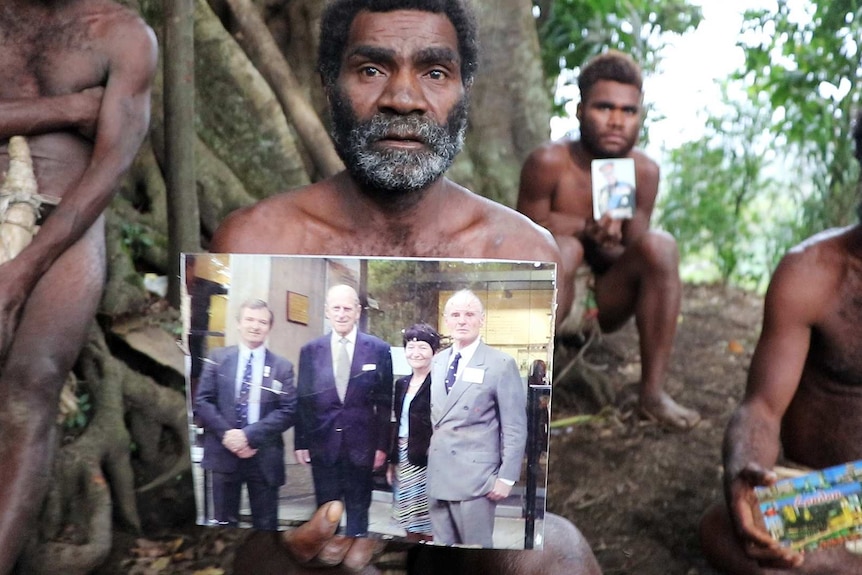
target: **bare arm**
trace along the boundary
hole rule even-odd
[[[657,164],[640,151],[633,152],[636,162],[636,191],[635,212],[633,218],[624,221],[622,228],[622,242],[624,246],[628,246],[639,239],[648,231],[658,192],[658,187],[660,176],[660,170]]]
[[[93,153],[90,162],[76,186],[65,194],[62,201],[45,223],[30,245],[13,260],[3,265],[3,272],[0,276],[0,349],[6,349],[16,327],[21,308],[36,282],[50,267],[57,258],[86,232],[108,204],[122,175],[130,165],[146,133],[149,120],[150,86],[156,64],[157,49],[154,33],[141,21],[124,14],[122,22],[112,19],[101,24],[104,50],[108,59],[108,78],[99,110]]]
[[[780,451],[780,429],[782,419],[798,388],[809,349],[811,331],[824,304],[832,292],[832,282],[824,281],[829,272],[817,269],[818,263],[801,252],[786,256],[774,274],[766,298],[762,332],[752,359],[744,399],[730,420],[724,442],[725,488],[726,500],[738,534],[747,553],[753,558],[774,566],[788,566],[801,563],[801,556],[779,547],[766,531],[755,526],[753,512],[755,501],[754,486],[773,484],[776,478],[772,470]],[[812,275],[819,275],[818,281],[812,281]]]
[[[104,88],[96,87],[76,93],[35,98],[26,98],[6,100],[0,100],[0,141],[17,135],[30,136],[70,129],[76,130],[90,138],[94,133]]]
[[[522,167],[516,209],[540,225],[546,228],[555,236],[577,236],[584,230],[584,218],[553,210],[553,202],[559,181],[560,174],[565,170],[569,169],[566,148],[559,144],[550,143],[532,152]]]

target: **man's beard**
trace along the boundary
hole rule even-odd
[[[425,189],[447,171],[462,148],[467,124],[468,103],[466,95],[460,99],[448,116],[446,124],[440,125],[430,119],[419,114],[404,115],[389,113],[378,113],[369,120],[361,122],[355,115],[349,99],[335,88],[331,96],[332,136],[337,151],[351,175],[368,194],[394,201],[407,194]],[[420,150],[376,149],[375,142],[391,136],[409,138],[423,143],[426,147]]]

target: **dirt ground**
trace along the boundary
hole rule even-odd
[[[755,295],[713,287],[687,287],[666,389],[682,404],[696,408],[704,418],[695,429],[685,433],[667,431],[637,418],[630,405],[640,368],[634,323],[588,347],[582,358],[606,374],[617,395],[618,408],[611,410],[608,416],[587,424],[555,430],[550,444],[549,509],[572,520],[587,537],[606,575],[710,575],[717,573],[707,566],[700,553],[697,535],[699,516],[708,505],[720,499],[720,446],[727,420],[742,394],[748,365],[759,332],[763,299]],[[568,387],[554,390],[556,405],[554,420],[577,413],[584,401]]]
[[[758,334],[762,309],[760,296],[709,286],[687,286],[666,389],[681,403],[698,409],[704,418],[694,430],[684,433],[667,431],[654,424],[642,421],[631,411],[640,368],[636,332],[632,321],[617,333],[590,342],[582,357],[617,398],[613,405],[584,422],[555,428],[551,437],[548,510],[569,518],[581,529],[594,550],[605,575],[715,575],[700,555],[696,529],[701,512],[720,497],[720,442],[729,416],[742,394],[748,364]],[[117,532],[111,559],[98,574],[165,575],[218,575],[230,573],[233,552],[241,535],[238,530],[221,530],[182,524],[141,537]],[[568,385],[554,389],[553,421],[597,412],[595,395],[582,386]],[[578,353],[574,347],[568,349],[570,357]]]

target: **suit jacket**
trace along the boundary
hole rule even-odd
[[[432,430],[430,419],[430,399],[431,377],[429,372],[410,404],[408,411],[408,442],[407,455],[409,463],[422,467],[427,466],[428,451]],[[393,433],[393,444],[390,449],[389,462],[398,463],[398,433],[402,415],[403,405],[412,375],[408,375],[395,381],[395,392],[394,411],[395,419]]]
[[[281,391],[281,394],[261,388],[259,420],[243,428],[250,446],[259,451],[253,458],[258,461],[268,483],[272,485],[281,485],[285,483],[284,449],[282,433],[294,424],[297,401],[292,363],[288,360],[266,349],[262,387]],[[221,444],[225,431],[237,428],[235,407],[237,366],[239,351],[238,346],[214,349],[202,371],[195,402],[195,410],[204,427],[204,453],[202,464],[203,468],[224,473],[234,472],[240,459]]]
[[[295,450],[308,449],[313,463],[334,464],[345,447],[352,465],[372,468],[376,450],[387,452],[389,447],[393,379],[390,346],[385,342],[371,335],[357,332],[350,372],[350,377],[344,401],[339,400],[334,378],[330,333],[303,346],[300,353],[297,388],[298,394],[298,416],[295,434]]]
[[[522,381],[514,359],[509,355],[480,342],[479,347],[447,395],[444,382],[451,356],[451,349],[438,353],[432,361],[431,410],[432,433],[428,463],[428,493],[431,498],[452,501],[462,501],[482,496],[491,491],[497,478],[515,481],[519,478],[525,449],[527,432],[526,409],[526,388]]]

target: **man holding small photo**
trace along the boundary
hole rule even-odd
[[[611,332],[620,328],[634,315],[638,329],[642,367],[639,389],[639,413],[673,429],[688,430],[701,420],[698,413],[675,402],[663,389],[680,307],[682,287],[678,271],[678,252],[675,241],[669,234],[650,228],[650,220],[658,191],[659,169],[656,163],[634,147],[637,143],[642,119],[642,78],[640,68],[630,56],[612,50],[596,57],[583,67],[578,81],[581,97],[577,110],[581,136],[579,140],[566,139],[546,143],[531,153],[522,169],[517,209],[552,232],[559,246],[563,261],[563,282],[574,282],[575,273],[584,261],[595,275],[595,294],[599,325],[603,332]],[[628,219],[616,219],[610,212],[594,219],[592,168],[593,160],[607,158],[630,158],[634,160],[636,187],[634,215]]]

